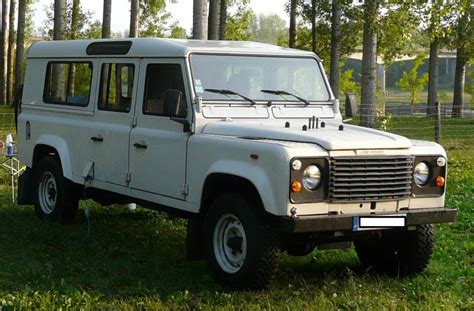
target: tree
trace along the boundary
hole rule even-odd
[[[364,19],[363,44],[362,74],[361,89],[361,108],[360,112],[361,116],[360,121],[360,126],[371,127],[375,126],[375,104],[376,81],[377,41],[376,22],[378,17],[379,5],[379,0],[366,0],[364,4]]]
[[[181,39],[185,39],[187,36],[186,31],[187,30],[175,23],[171,28],[171,31],[169,36],[170,38]]]
[[[201,40],[205,39],[204,35],[203,20],[203,8],[206,2],[206,0],[194,0],[193,3],[193,39],[197,39]]]
[[[208,39],[211,40],[218,40],[219,38],[219,24],[220,0],[209,0],[209,7],[208,28]]]
[[[219,24],[219,40],[225,40],[226,38],[227,18],[227,16],[228,0],[220,0],[220,5]]]
[[[272,44],[278,44],[279,38],[283,36],[287,37],[286,21],[276,14],[272,14],[268,15],[260,14],[258,18],[255,18],[254,22],[253,31],[254,40],[260,42]]]
[[[103,9],[102,30],[102,38],[110,38],[111,36],[111,16],[112,4],[112,0],[104,0],[103,5]]]
[[[339,0],[333,0],[332,3],[331,26],[331,47],[330,70],[330,84],[335,97],[339,99],[339,87],[340,55],[339,49],[340,41],[340,28],[341,10]]]
[[[14,77],[15,55],[15,40],[16,36],[15,27],[16,5],[17,4],[16,0],[10,0],[9,27],[9,33],[8,54],[8,58],[7,81],[7,100],[10,105],[13,100],[13,87]]]
[[[424,62],[427,55],[423,54],[418,55],[416,59],[414,59],[412,67],[410,71],[404,71],[401,78],[397,84],[401,89],[410,92],[410,101],[412,108],[412,114],[413,114],[416,101],[418,100],[418,95],[425,87],[428,80],[428,73],[424,73],[421,77],[418,73],[419,68]]]
[[[250,0],[242,0],[238,1],[235,1],[233,11],[237,12],[232,15],[227,17],[226,40],[244,41],[248,41],[253,39],[252,27],[254,16],[253,12],[248,6]]]
[[[55,0],[54,3],[54,21],[53,40],[63,40],[64,38],[64,31],[66,16],[66,0]]]
[[[130,20],[129,37],[133,38],[137,38],[138,36],[138,30],[139,24],[138,24],[139,4],[139,0],[131,0]]]
[[[9,0],[2,0],[2,18],[1,27],[2,25],[0,48],[0,56],[1,64],[0,73],[1,71],[0,80],[0,102],[4,104],[4,105],[8,104],[7,99],[7,83],[8,61],[8,34],[9,36],[8,25],[9,25],[8,20],[9,9],[8,8]]]
[[[26,16],[26,12],[28,8],[28,4],[29,4],[28,0],[19,0],[18,16],[17,37],[17,44],[15,66],[15,94],[17,90],[18,91],[23,82],[23,66],[24,50],[25,32]]]
[[[461,4],[458,8],[460,12],[457,14],[457,18],[454,25],[456,31],[452,48],[456,48],[457,52],[456,59],[456,64],[453,99],[452,117],[462,117],[464,108],[464,96],[466,69],[470,59],[474,59],[474,30],[472,25],[474,21],[474,5],[470,4],[470,1],[464,0],[460,0]]]
[[[290,0],[290,18],[289,39],[289,46],[290,48],[294,48],[296,47],[297,27],[296,14],[297,16],[297,0]]]
[[[141,0],[139,6],[139,22],[140,36],[153,37],[165,37],[165,33],[167,32],[167,27],[168,21],[171,16],[166,10],[166,2],[163,0]]]

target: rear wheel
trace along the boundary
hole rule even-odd
[[[435,237],[433,225],[429,224],[418,225],[414,231],[409,231],[402,233],[387,233],[377,240],[362,240],[354,242],[356,251],[361,262],[366,265],[371,266],[378,272],[398,276],[409,276],[418,274],[424,271],[427,267],[433,253]]]
[[[277,271],[280,250],[278,237],[269,227],[265,225],[255,202],[239,194],[222,194],[212,204],[205,220],[205,233],[208,267],[211,273],[222,285],[235,288],[241,288],[260,289],[266,287],[273,279]]]
[[[41,219],[55,222],[68,223],[72,223],[78,208],[78,197],[74,190],[73,183],[64,177],[60,163],[53,156],[48,156],[40,160],[35,171],[34,181],[35,189],[35,201],[34,206],[37,216]]]

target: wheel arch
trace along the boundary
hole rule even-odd
[[[59,162],[61,166],[63,172],[63,176],[68,179],[72,181],[72,169],[69,156],[69,152],[66,143],[60,139],[49,137],[41,137],[38,141],[33,150],[32,167],[36,167],[39,161],[44,157],[49,155],[55,157]]]
[[[239,176],[227,173],[212,173],[206,177],[204,184],[201,199],[200,214],[204,216],[207,212],[214,199],[220,194],[228,192],[232,192],[239,193],[252,198],[256,201],[258,209],[263,212],[265,211],[264,205],[261,197],[256,187],[249,179]]]

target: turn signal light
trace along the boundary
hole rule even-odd
[[[296,181],[294,181],[293,183],[292,181],[291,188],[292,192],[300,192],[302,189],[302,184],[300,182]]]
[[[439,188],[443,187],[445,184],[445,179],[441,176],[437,176],[439,177],[436,177],[435,181],[435,185]]]

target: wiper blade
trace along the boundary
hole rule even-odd
[[[305,104],[305,106],[307,106],[311,103],[309,101],[301,97],[289,92],[281,90],[261,90],[261,92],[274,95],[283,96],[281,95],[288,96],[292,96]]]
[[[252,106],[256,104],[256,102],[252,99],[246,96],[231,90],[225,89],[205,89],[206,93],[207,92],[215,93],[225,95],[233,95],[238,96],[244,99],[252,104]]]

